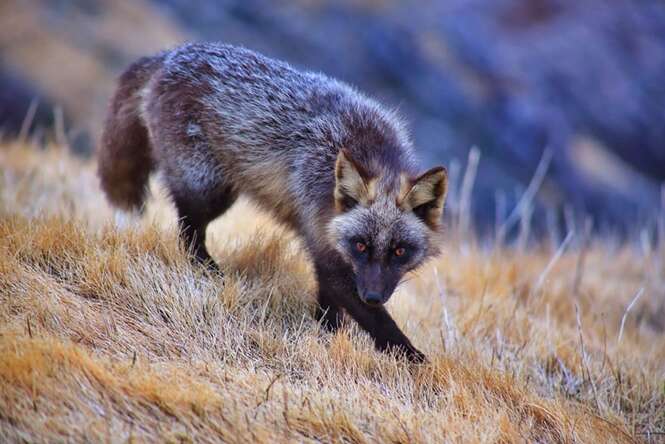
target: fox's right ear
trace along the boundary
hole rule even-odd
[[[445,200],[447,192],[447,171],[444,167],[440,166],[429,170],[413,180],[403,179],[403,186],[406,191],[400,203],[403,209],[412,211],[432,229],[438,229],[443,210]]]
[[[351,157],[347,150],[341,149],[338,154],[335,166],[335,186],[334,193],[335,207],[338,212],[344,212],[349,210],[359,204],[367,206],[373,199],[373,180],[367,177],[367,173]]]

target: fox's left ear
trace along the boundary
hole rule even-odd
[[[374,199],[374,180],[368,177],[367,172],[357,163],[352,158],[350,154],[347,150],[343,149],[339,151],[335,166],[335,182],[334,197],[336,210],[341,213],[349,210],[359,204],[366,206]]]
[[[437,229],[440,223],[447,191],[447,171],[442,165],[431,169],[421,175],[415,179],[410,179],[403,178],[403,186],[405,190],[404,196],[401,200],[400,205],[406,211],[412,211],[432,229]]]

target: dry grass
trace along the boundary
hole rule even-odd
[[[324,334],[311,317],[314,285],[309,266],[294,237],[243,202],[215,224],[210,245],[227,273],[225,280],[190,265],[176,241],[174,211],[158,192],[145,218],[119,229],[97,186],[93,165],[71,158],[61,149],[39,150],[8,143],[0,149],[0,442],[112,441],[291,442],[659,442],[665,429],[665,278],[663,246],[642,252],[630,247],[609,247],[597,240],[586,252],[581,280],[575,289],[580,248],[568,249],[542,278],[554,252],[544,248],[526,252],[488,250],[450,240],[445,254],[400,287],[389,308],[417,346],[427,353],[432,363],[416,367],[374,351],[368,338],[352,325],[336,335]],[[625,310],[640,287],[645,291],[627,314]],[[627,315],[621,341],[617,341],[623,315]]]

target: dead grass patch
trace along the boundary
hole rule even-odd
[[[616,442],[655,441],[655,432],[665,432],[665,337],[657,319],[665,314],[665,252],[661,246],[646,253],[630,246],[611,249],[599,240],[587,251],[583,277],[575,284],[579,251],[567,250],[543,281],[541,277],[553,254],[544,247],[532,251],[490,250],[451,241],[445,255],[427,265],[399,289],[388,307],[416,345],[428,354],[432,363],[416,367],[374,350],[369,339],[352,324],[334,336],[323,332],[312,318],[314,286],[311,268],[295,237],[243,202],[212,226],[211,249],[226,271],[225,279],[190,265],[184,250],[178,246],[173,211],[157,187],[144,219],[118,226],[96,183],[93,165],[70,157],[64,150],[46,150],[9,144],[0,148],[0,441],[86,441],[307,442]],[[619,326],[629,304],[640,287],[645,291],[626,317],[622,340],[618,341]]]

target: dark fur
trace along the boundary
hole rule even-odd
[[[161,57],[143,58],[136,62],[121,76],[106,119],[101,141],[102,148],[99,152],[99,173],[102,187],[105,191],[109,200],[115,205],[128,210],[140,208],[144,200],[148,178],[154,167],[147,129],[139,116],[140,91],[154,72],[161,66]]]
[[[318,74],[298,72],[289,66],[244,49],[214,44],[195,44],[138,61],[123,74],[109,111],[99,153],[99,170],[102,186],[111,202],[125,209],[142,207],[148,178],[153,169],[160,169],[179,213],[183,238],[200,260],[213,264],[205,246],[206,225],[229,208],[240,193],[247,195],[301,234],[313,258],[319,285],[319,316],[331,330],[338,328],[343,308],[373,337],[379,350],[396,349],[419,361],[425,357],[408,341],[383,307],[365,304],[367,291],[381,291],[382,303],[387,300],[401,276],[438,251],[439,218],[445,196],[445,171],[435,170],[439,183],[420,181],[409,140],[395,116],[345,84]],[[351,232],[371,243],[372,255],[353,259]],[[408,242],[415,252],[409,262],[391,260],[397,242]],[[342,151],[350,158],[347,164],[341,165]]]

